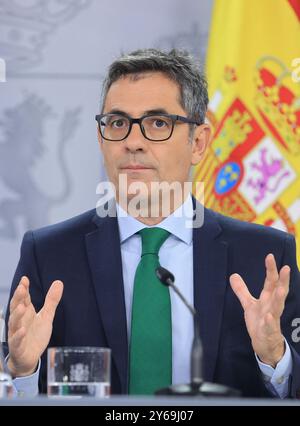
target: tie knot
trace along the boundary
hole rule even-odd
[[[157,227],[153,228],[145,228],[138,232],[141,236],[142,242],[142,256],[146,254],[153,254],[158,255],[158,253],[162,245],[168,237],[170,234],[169,232],[161,228]]]

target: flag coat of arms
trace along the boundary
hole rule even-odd
[[[298,264],[300,265],[300,12],[300,0],[215,0],[210,31],[206,71],[209,85],[210,102],[207,116],[213,131],[212,140],[205,159],[194,171],[194,182],[203,181],[205,185],[205,205],[226,215],[246,221],[251,221],[278,228],[294,234],[298,241]]]

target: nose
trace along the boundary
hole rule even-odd
[[[140,127],[138,123],[133,123],[132,126],[130,134],[127,137],[124,141],[126,149],[131,152],[141,151],[145,151],[147,148],[147,141],[143,134],[142,133]]]

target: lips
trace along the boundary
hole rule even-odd
[[[142,165],[126,165],[120,168],[123,170],[142,170],[151,169],[153,168]]]

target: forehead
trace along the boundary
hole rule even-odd
[[[104,112],[108,112],[112,110],[118,110],[133,114],[143,113],[150,110],[160,109],[164,109],[169,112],[175,113],[176,112],[180,113],[184,111],[180,104],[180,90],[178,84],[166,75],[160,72],[133,74],[122,77],[112,84],[106,96],[104,107]]]

